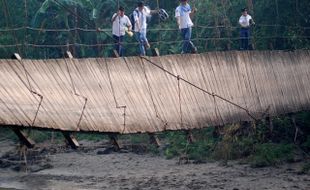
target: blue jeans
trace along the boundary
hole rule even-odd
[[[196,51],[196,47],[194,45],[191,41],[192,29],[190,26],[189,28],[185,28],[181,29],[181,34],[183,39],[182,52],[183,53],[191,53],[191,51]]]
[[[140,53],[141,56],[145,56],[146,54],[145,45],[146,43],[147,45],[148,41],[146,37],[146,29],[141,29],[141,31],[139,32],[135,32],[135,34],[136,38],[139,43],[139,47]]]
[[[241,28],[240,33],[240,49],[243,50],[248,50],[249,48],[250,33],[250,29],[248,28]]]
[[[113,35],[114,40],[115,44],[115,49],[121,57],[124,56],[124,51],[123,44],[124,36],[119,36],[119,37],[115,35]]]

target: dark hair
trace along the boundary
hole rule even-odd
[[[241,11],[242,12],[248,11],[247,8],[242,8]]]
[[[119,11],[125,11],[124,7],[120,6],[119,9]]]
[[[137,6],[138,4],[138,7],[143,7],[144,6],[144,2],[143,1],[139,1],[141,2],[138,2]]]

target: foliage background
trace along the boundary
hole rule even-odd
[[[119,3],[124,6],[128,15],[133,11],[136,5],[137,0],[16,0],[0,0],[0,58],[7,58],[14,52],[19,52],[23,57],[32,58],[61,58],[66,50],[72,51],[75,57],[87,57],[110,56],[113,44],[111,37],[111,16],[117,9]],[[198,8],[198,13],[193,19],[195,26],[193,30],[193,40],[200,52],[213,51],[234,50],[239,48],[239,29],[237,23],[240,16],[240,8],[248,7],[257,24],[252,30],[253,37],[252,42],[254,49],[262,50],[269,49],[283,49],[288,50],[309,48],[310,30],[310,0],[190,0],[190,4]],[[154,15],[149,24],[148,37],[152,46],[160,49],[161,54],[172,54],[180,52],[181,40],[174,17],[174,11],[178,4],[179,0],[145,0],[146,4],[153,9],[163,8],[169,13],[170,17],[166,22],[160,22],[158,16]],[[135,39],[127,37],[126,56],[136,55],[138,50]],[[96,32],[96,28],[106,29],[108,32]],[[57,29],[50,32],[46,29]],[[18,30],[9,30],[14,28],[21,28]],[[62,31],[65,29],[72,29],[69,31]],[[18,48],[13,44],[19,44]]]

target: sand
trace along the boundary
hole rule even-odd
[[[136,154],[129,151],[121,153],[113,152],[108,154],[98,155],[97,152],[103,148],[95,148],[85,148],[76,151],[68,149],[60,151],[43,151],[47,162],[53,168],[40,170],[36,172],[15,171],[10,168],[0,168],[0,190],[9,188],[16,189],[25,189],[34,190],[38,189],[47,190],[73,190],[88,189],[137,190],[141,189],[150,190],[164,189],[187,190],[223,189],[234,190],[257,190],[270,189],[274,190],[287,189],[291,190],[295,189],[310,190],[310,176],[305,174],[299,174],[302,163],[286,164],[279,167],[257,168],[252,168],[246,164],[240,164],[238,161],[230,162],[225,166],[218,162],[213,162],[201,164],[179,164],[177,159],[168,160],[161,156],[154,156],[150,154]],[[5,142],[0,142],[0,157],[16,148],[13,143]]]

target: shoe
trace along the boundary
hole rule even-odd
[[[197,54],[198,52],[197,48],[195,47],[194,47],[192,52],[193,54]]]
[[[150,47],[151,47],[149,43],[147,43],[149,42],[145,43],[145,47],[146,49],[150,49]]]

